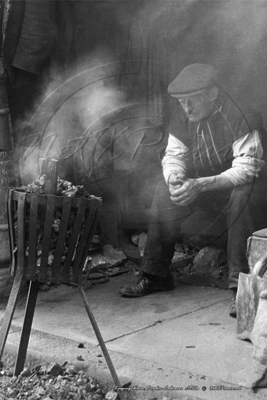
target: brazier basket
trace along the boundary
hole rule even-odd
[[[98,213],[102,200],[93,196],[89,198],[76,198],[64,196],[47,195],[32,193],[27,193],[16,190],[10,190],[8,198],[8,212],[11,252],[12,256],[11,273],[14,277],[17,270],[23,270],[28,281],[37,281],[41,283],[69,283],[78,284],[78,279],[82,279],[82,271],[88,252],[89,247],[97,225]]]
[[[29,281],[28,295],[14,375],[18,376],[23,369],[26,357],[34,312],[40,283],[45,284],[58,284],[62,283],[76,285],[104,356],[116,386],[122,387],[93,314],[91,310],[82,284],[86,278],[83,274],[83,269],[90,245],[97,226],[102,200],[94,196],[78,198],[46,194],[28,193],[18,190],[10,189],[8,199],[8,216],[11,253],[12,253],[11,270],[14,280],[0,331],[0,359],[1,359],[22,283],[25,278]],[[122,392],[118,397],[126,400],[126,395]]]

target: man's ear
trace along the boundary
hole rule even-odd
[[[215,101],[218,96],[219,90],[217,86],[215,86],[211,88],[210,91],[209,97],[211,101]]]

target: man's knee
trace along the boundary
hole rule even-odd
[[[242,185],[234,188],[232,191],[230,199],[228,206],[231,210],[231,208],[236,208],[240,210],[240,207],[244,207],[247,205],[252,205],[256,202],[257,198],[257,196],[254,192],[253,187],[254,189],[254,184],[245,184],[247,185]]]
[[[256,184],[246,185],[240,186],[235,188],[232,192],[230,200],[228,204],[228,218],[230,218],[230,224],[234,220],[245,218],[245,220],[250,221],[253,226],[251,226],[251,229],[256,230],[266,226],[267,224],[267,217],[266,213],[267,201],[265,194],[267,189],[262,190],[262,186]]]
[[[241,207],[249,206],[247,207],[253,206],[261,207],[265,202],[267,206],[267,201],[265,200],[266,194],[267,185],[263,186],[256,181],[253,183],[239,186],[234,188],[231,194],[229,205],[232,205],[238,207],[243,206]]]
[[[168,186],[165,181],[164,179],[161,179],[157,184],[156,186],[155,193],[160,193],[167,192],[169,195],[169,190]]]
[[[166,180],[160,180],[157,184],[155,189],[154,196],[154,201],[157,200],[155,201],[162,203],[160,202],[170,201],[170,195],[168,186],[165,181]]]

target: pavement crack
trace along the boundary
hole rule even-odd
[[[169,318],[161,319],[141,328],[128,333],[125,333],[121,335],[111,339],[105,341],[105,343],[108,343],[113,342],[124,337],[127,337],[131,335],[145,330],[167,321],[171,321],[188,315],[193,314],[201,310],[209,308],[215,305],[225,301],[225,299],[211,303],[213,304],[208,305],[199,307],[199,308],[174,316]]]

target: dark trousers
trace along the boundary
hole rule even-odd
[[[208,217],[212,214],[214,219],[214,225],[217,220],[225,219],[225,224],[228,235],[227,244],[227,256],[229,275],[229,288],[236,288],[238,283],[238,276],[241,271],[247,273],[249,269],[246,256],[247,242],[248,237],[255,231],[267,227],[267,199],[267,186],[259,181],[249,184],[237,187],[230,191],[213,191],[200,194],[196,200],[188,206],[184,207],[176,205],[171,201],[168,187],[164,181],[160,181],[156,188],[151,209],[151,216],[148,231],[148,237],[145,249],[144,256],[139,268],[143,272],[160,277],[166,277],[170,276],[170,266],[172,258],[174,254],[175,244],[181,236],[181,227],[186,220],[194,215],[194,213],[200,212]],[[198,226],[193,226],[192,230],[198,232]]]

